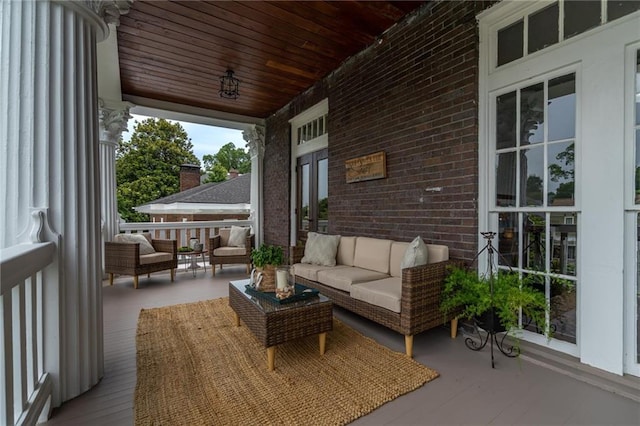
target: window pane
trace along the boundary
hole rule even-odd
[[[566,280],[554,278],[550,278],[550,329],[555,339],[565,341],[576,344],[576,282],[572,280]]]
[[[301,230],[309,230],[309,216],[310,194],[310,166],[311,165],[307,164],[302,165],[301,180],[301,210],[300,214],[301,222]]]
[[[514,207],[516,204],[516,152],[509,152],[496,155],[496,205],[502,207]]]
[[[520,141],[521,146],[533,143],[539,143],[544,141],[544,86],[542,82],[533,86],[528,87],[521,90],[520,111],[521,140]]]
[[[636,157],[635,180],[635,203],[640,205],[640,129],[637,129],[635,133],[635,139]]]
[[[510,148],[516,146],[516,118],[517,114],[516,103],[516,92],[512,92],[497,97],[496,102],[496,149]]]
[[[323,135],[325,133],[324,120],[324,116],[318,119],[319,136]]]
[[[636,119],[635,124],[640,126],[640,49],[637,53],[636,75],[635,78],[636,85],[635,94],[635,115]]]
[[[545,250],[546,244],[546,235],[545,231],[546,223],[544,213],[529,213],[523,215],[523,222],[522,226],[523,232],[523,248],[521,252],[523,261],[523,268],[529,270],[542,272],[546,270],[546,254]]]
[[[575,181],[574,176],[574,161],[575,155],[574,150],[575,144],[572,142],[562,142],[548,145],[548,168],[549,170],[547,186],[548,196],[548,206],[574,206],[574,186]]]
[[[548,91],[548,110],[547,114],[548,124],[548,140],[552,141],[566,139],[573,139],[575,136],[576,104],[575,83],[575,74],[568,75],[549,80]]]
[[[552,247],[551,266],[551,272],[559,274],[575,276],[577,267],[577,258],[576,254],[577,242],[577,214],[565,212],[563,213],[551,213],[551,222],[550,231]]]
[[[637,250],[638,256],[637,265],[636,290],[636,294],[640,295],[640,232],[640,228],[637,228],[637,237],[636,235],[637,243]],[[636,341],[637,351],[637,362],[640,362],[640,320],[638,320],[637,323]],[[640,312],[640,296],[637,299],[637,312]],[[640,212],[637,218],[637,224],[640,224]]]
[[[505,64],[522,57],[523,55],[523,34],[524,26],[523,19],[498,31],[498,52],[497,65],[499,66]]]
[[[318,167],[318,186],[317,190],[318,196],[318,232],[324,233],[328,233],[328,159],[323,159],[318,161],[317,165]]]
[[[558,24],[559,10],[558,3],[553,4],[529,16],[528,39],[528,53],[532,53],[558,42]]]
[[[523,150],[522,149],[520,162],[521,172],[521,185],[520,206],[541,206],[543,203],[543,185],[544,167],[543,158],[544,150],[542,146]]]
[[[499,216],[498,253],[499,251],[498,261],[499,265],[508,266],[514,268],[518,268],[518,259],[519,255],[518,244],[518,213],[509,212],[511,213],[500,213]]]
[[[601,21],[601,4],[600,0],[565,0],[564,5],[564,29],[565,39],[584,32],[589,29],[599,26]]]
[[[608,15],[608,21],[614,20],[626,15],[634,12],[640,9],[640,1],[636,0],[607,0]]]

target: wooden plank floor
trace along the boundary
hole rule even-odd
[[[585,424],[640,425],[640,403],[523,359],[509,359],[496,353],[496,369],[491,368],[489,351],[474,352],[467,349],[461,337],[450,339],[446,328],[442,327],[417,335],[414,341],[415,360],[439,371],[441,376],[419,389],[388,403],[351,424],[369,425],[398,424],[433,425],[458,424]],[[141,309],[227,296],[227,281],[245,277],[245,266],[227,266],[213,278],[208,266],[206,274],[200,269],[194,279],[190,271],[178,271],[174,284],[170,282],[168,274],[152,274],[151,278],[140,277],[140,289],[134,291],[131,277],[118,278],[113,287],[104,286],[104,320],[105,374],[100,383],[91,390],[56,409],[46,425],[131,425],[133,421],[133,396],[136,380],[135,333],[138,315]],[[397,351],[403,351],[404,340],[403,336],[336,307],[335,315],[364,334]]]

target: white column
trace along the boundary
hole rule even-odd
[[[263,225],[264,225],[263,216],[263,163],[265,146],[264,139],[265,131],[264,126],[254,125],[251,129],[243,131],[243,138],[247,143],[247,147],[252,160],[251,173],[251,217],[254,222],[255,243],[257,248],[263,242],[264,238]]]
[[[102,206],[101,215],[104,241],[111,241],[113,235],[119,231],[118,224],[119,217],[118,214],[116,192],[115,159],[116,150],[118,143],[123,131],[127,130],[127,124],[130,117],[129,110],[131,106],[128,102],[121,102],[116,105],[112,104],[107,104],[102,100],[100,100],[100,168],[101,198]]]
[[[56,263],[46,271],[48,285],[43,289],[45,328],[45,370],[52,375],[54,386],[52,406],[79,395],[96,384],[103,374],[103,347],[100,236],[98,105],[96,82],[96,42],[107,35],[107,26],[104,19],[111,23],[130,5],[128,1],[4,1],[0,2],[0,165],[4,177],[0,181],[0,195],[3,207],[0,211],[0,247],[7,247],[28,240],[29,213],[31,208],[48,209],[50,231],[42,237],[58,244]]]

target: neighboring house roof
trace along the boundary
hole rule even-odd
[[[250,196],[251,174],[248,173],[222,182],[205,184],[158,199],[140,206],[135,207],[135,210],[142,213],[155,214],[180,213],[248,213],[250,208]]]

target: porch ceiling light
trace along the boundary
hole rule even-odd
[[[226,74],[220,77],[220,88],[219,93],[222,98],[231,99],[237,99],[239,95],[238,87],[239,83],[239,80],[233,76],[234,72],[230,69],[226,70]]]

